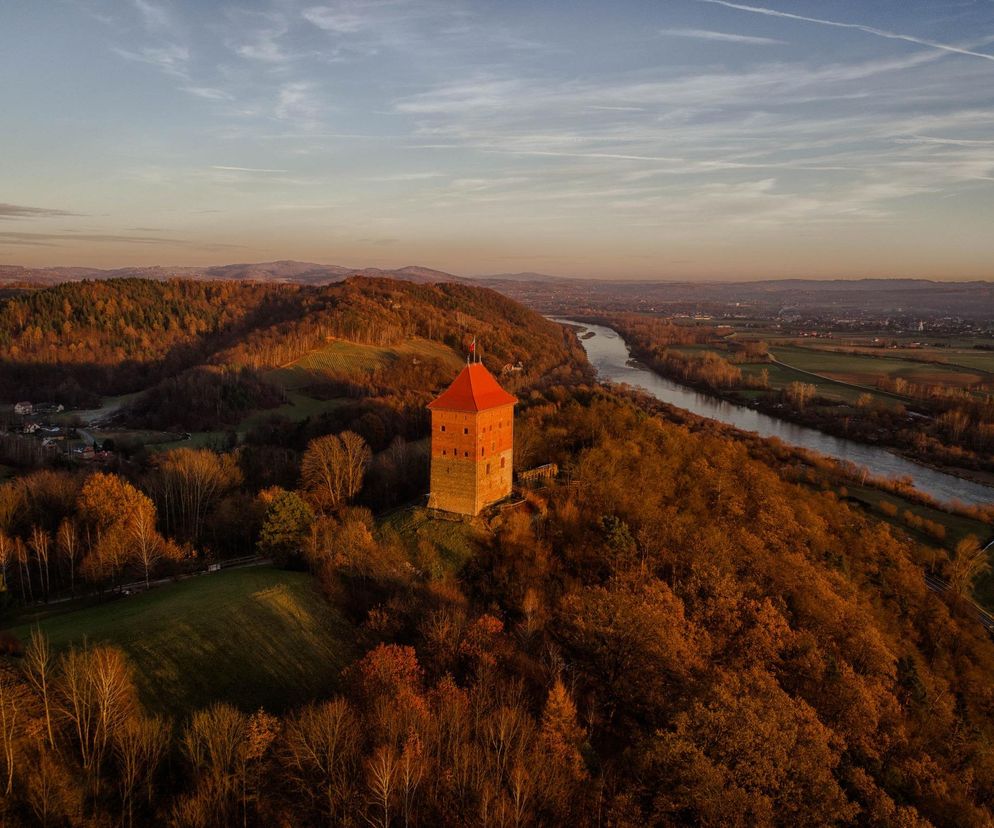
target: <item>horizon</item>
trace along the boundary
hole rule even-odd
[[[188,0],[69,0],[58,5],[26,4],[2,11],[0,68],[19,81],[0,92],[9,128],[0,139],[0,265],[32,267],[202,267],[274,261],[357,261],[359,268],[427,267],[462,276],[532,272],[567,278],[662,282],[909,278],[936,281],[991,281],[994,243],[988,228],[994,182],[994,6],[945,2],[836,3],[685,0],[556,6],[422,0],[328,3],[267,0],[232,5]]]
[[[826,276],[818,277],[801,276],[683,279],[675,277],[647,277],[643,278],[622,276],[612,278],[591,275],[542,273],[534,271],[509,271],[497,273],[454,273],[427,265],[409,264],[392,267],[379,267],[367,265],[343,265],[332,262],[313,262],[290,259],[278,259],[270,261],[225,262],[216,264],[184,265],[115,265],[104,267],[73,265],[44,265],[32,266],[0,262],[0,268],[26,268],[29,278],[39,271],[90,270],[108,273],[137,270],[198,270],[206,272],[214,268],[255,267],[280,264],[311,265],[317,268],[341,268],[356,273],[348,275],[361,275],[361,271],[382,271],[388,279],[392,273],[414,270],[427,270],[469,281],[506,278],[511,281],[530,276],[561,281],[609,282],[620,284],[687,284],[715,285],[751,284],[769,282],[903,282],[912,281],[943,285],[964,284],[994,284],[994,278],[955,278],[944,279],[925,277]],[[234,281],[252,281],[234,277]],[[116,276],[113,278],[133,278],[130,276]],[[180,278],[184,278],[183,274],[176,274]]]

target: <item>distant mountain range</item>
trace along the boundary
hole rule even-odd
[[[32,268],[0,265],[0,299],[8,291],[87,279],[141,278],[161,281],[174,278],[268,282],[319,286],[340,282],[353,276],[382,277],[423,284],[455,282],[491,288],[544,313],[569,313],[628,310],[685,310],[732,304],[768,308],[831,308],[840,313],[847,310],[961,315],[970,319],[994,316],[994,281],[945,282],[923,279],[839,279],[827,280],[785,279],[754,281],[674,281],[614,280],[556,276],[532,272],[483,275],[466,277],[419,266],[409,266],[396,269],[360,268],[286,260],[272,262],[244,263],[203,267],[178,267],[160,266],[105,269],[78,267]]]
[[[359,268],[290,260],[210,266],[157,266],[105,269],[81,267],[32,268],[14,265],[0,265],[0,283],[22,282],[48,284],[89,279],[138,278],[161,280],[176,278],[278,282],[319,285],[339,282],[353,276],[393,278],[417,283],[460,282],[493,286],[510,283],[595,286],[629,291],[660,288],[680,295],[709,289],[734,290],[743,294],[782,294],[794,291],[828,293],[866,291],[955,290],[967,285],[992,285],[984,281],[962,282],[943,282],[925,279],[786,279],[747,281],[723,280],[686,281],[612,279],[595,279],[567,276],[556,276],[534,272],[483,274],[466,277],[420,266],[409,266],[393,269],[366,267]]]
[[[158,280],[180,278],[211,280],[238,280],[321,285],[342,281],[353,276],[385,277],[420,283],[455,282],[466,281],[461,277],[424,267],[410,266],[397,269],[354,268],[288,260],[271,262],[234,264],[204,267],[179,267],[159,266],[106,269],[75,267],[32,268],[0,265],[0,282],[13,283],[50,284],[88,279],[135,278]]]

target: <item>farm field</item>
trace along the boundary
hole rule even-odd
[[[805,347],[776,345],[770,349],[776,359],[790,366],[840,381],[870,387],[883,378],[902,378],[912,383],[939,384],[960,388],[991,379],[983,372],[947,365],[919,362],[887,356],[847,354]]]
[[[140,698],[153,711],[181,715],[217,700],[228,701],[249,712],[262,706],[275,712],[335,691],[342,668],[354,658],[355,630],[323,596],[309,574],[283,571],[270,567],[250,567],[197,577],[134,596],[44,618],[38,622],[56,651],[86,640],[93,644],[107,642],[122,648],[132,663]],[[31,625],[24,624],[13,631],[24,642],[30,637]]]
[[[288,389],[298,389],[329,378],[354,376],[361,373],[368,373],[400,359],[437,359],[450,364],[456,369],[462,360],[447,346],[426,339],[416,338],[395,346],[376,346],[336,340],[323,347],[310,352],[289,365],[267,372],[265,376],[268,381]]]
[[[744,377],[758,376],[763,369],[767,370],[770,389],[776,391],[784,389],[792,382],[801,382],[816,385],[818,396],[852,405],[863,393],[868,393],[876,403],[893,406],[897,402],[892,396],[875,391],[865,391],[825,379],[820,380],[800,371],[783,365],[759,363],[748,363],[740,366]]]

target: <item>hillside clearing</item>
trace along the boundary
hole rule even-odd
[[[402,359],[437,359],[457,369],[461,363],[460,357],[448,347],[437,342],[422,338],[414,338],[397,345],[387,346],[366,345],[343,340],[335,340],[320,348],[313,350],[286,366],[268,371],[265,376],[268,381],[288,389],[297,389],[332,378],[350,378],[362,373],[368,373]]]

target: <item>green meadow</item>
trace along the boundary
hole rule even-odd
[[[215,701],[227,701],[249,712],[259,707],[279,711],[334,692],[339,685],[341,669],[355,658],[355,631],[349,623],[321,594],[314,578],[305,573],[284,571],[269,567],[249,567],[200,576],[129,597],[45,617],[37,621],[56,651],[84,643],[109,643],[121,648],[131,661],[140,698],[151,710],[181,716]],[[24,622],[13,631],[26,643],[34,624]]]

